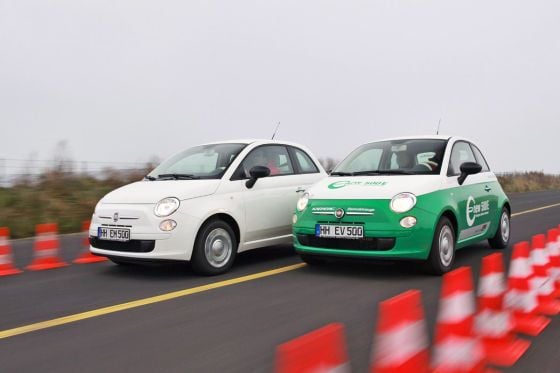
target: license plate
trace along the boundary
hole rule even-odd
[[[363,226],[334,225],[330,225],[316,224],[316,237],[335,238],[359,239],[364,237],[363,230]]]
[[[122,228],[118,228],[98,227],[98,239],[104,240],[117,241],[126,242],[130,240],[130,229]]]

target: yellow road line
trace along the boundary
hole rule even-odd
[[[187,289],[181,290],[146,298],[93,310],[49,320],[6,330],[0,332],[0,340],[18,335],[32,332],[79,321],[139,307],[156,303],[170,300],[219,288],[233,285],[296,270],[305,266],[304,262],[296,264],[258,273],[235,278]]]
[[[557,204],[553,204],[545,206],[544,206],[537,208],[519,212],[517,213],[512,214],[511,217],[514,217],[526,214],[543,210],[551,208],[560,206],[560,203],[555,203]]]

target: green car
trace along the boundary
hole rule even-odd
[[[484,240],[489,240],[491,246],[499,249],[507,247],[510,237],[510,221],[511,207],[507,197],[478,147],[468,140],[456,137],[431,136],[427,137],[399,138],[365,144],[356,149],[331,172],[329,177],[315,184],[299,199],[293,219],[294,247],[305,262],[311,265],[320,264],[328,258],[353,258],[423,260],[429,272],[440,275],[452,269],[456,250]]]

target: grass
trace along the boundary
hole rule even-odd
[[[135,173],[121,173],[108,170],[102,179],[97,179],[89,176],[57,171],[51,171],[44,174],[38,179],[33,181],[22,179],[15,185],[9,188],[0,188],[0,226],[6,226],[10,228],[12,238],[30,237],[34,235],[35,224],[52,222],[58,224],[60,233],[66,233],[79,232],[83,221],[90,219],[96,204],[102,197],[110,191],[124,185],[140,179],[146,174],[148,170],[140,170]],[[506,193],[548,190],[560,190],[560,175],[551,175],[540,172],[502,174],[498,176],[500,182]]]

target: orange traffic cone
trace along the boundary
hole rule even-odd
[[[416,373],[429,372],[429,344],[423,309],[421,303],[421,292],[417,290],[411,290],[383,302],[379,305],[379,315],[374,345],[372,364],[370,371],[374,373]]]
[[[526,340],[516,338],[513,332],[514,321],[509,311],[503,309],[503,301],[506,290],[504,276],[503,259],[501,253],[496,253],[482,258],[482,267],[480,280],[478,290],[478,305],[479,309],[475,319],[475,332],[480,337],[484,347],[487,361],[492,364],[500,366],[509,367],[513,365],[526,351],[530,346],[530,342]]]
[[[17,274],[23,272],[13,266],[13,260],[11,247],[9,243],[9,237],[10,235],[9,228],[5,227],[0,227],[0,276],[5,276]]]
[[[338,323],[333,323],[314,331],[278,346],[276,354],[275,369],[275,373],[293,373],[332,372],[342,373],[350,371],[350,365],[348,361],[345,345],[344,326]]]
[[[550,319],[538,315],[537,310],[538,303],[536,292],[530,287],[530,280],[532,276],[532,271],[529,256],[530,251],[528,242],[524,241],[514,245],[514,248],[508,276],[508,289],[505,295],[504,302],[505,308],[511,311],[515,321],[514,331],[532,336],[538,336],[546,327],[550,323]]]
[[[560,244],[559,229],[554,228],[547,231],[547,248],[548,254],[550,261],[550,268],[549,273],[551,277],[555,287],[554,297],[560,297]]]
[[[551,268],[547,250],[546,249],[546,238],[544,234],[539,234],[532,237],[530,255],[533,273],[533,276],[530,282],[532,287],[537,293],[537,297],[538,305],[537,309],[540,314],[553,316],[560,313],[560,302],[554,299],[554,295],[555,287],[550,275],[549,271]]]
[[[51,269],[67,266],[68,264],[62,261],[58,256],[59,246],[59,242],[57,233],[58,229],[56,224],[40,224],[36,226],[36,234],[34,248],[34,261],[28,266],[26,268],[33,271]]]
[[[89,233],[90,221],[84,221],[82,225],[82,232],[84,233],[84,237],[82,243],[84,249],[82,255],[72,262],[80,264],[93,263],[107,261],[107,257],[97,256],[92,254],[89,249],[90,245],[89,240]]]
[[[435,372],[486,372],[484,348],[480,342],[473,334],[473,326],[475,311],[475,303],[472,280],[471,267],[461,267],[444,275],[436,327],[433,367]]]

